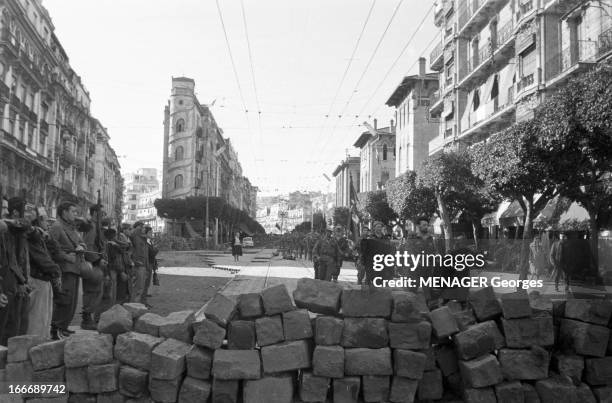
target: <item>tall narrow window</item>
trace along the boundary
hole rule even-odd
[[[174,187],[175,189],[179,189],[183,187],[183,177],[180,173],[179,175],[176,175],[174,179]]]
[[[384,144],[383,147],[383,161],[386,161],[387,159],[388,148],[386,144]]]
[[[185,130],[185,122],[183,119],[179,119],[176,124],[176,131],[177,133],[182,132]]]
[[[182,146],[178,146],[175,151],[175,160],[178,161],[182,160],[184,156],[184,150]]]

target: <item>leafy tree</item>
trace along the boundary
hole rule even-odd
[[[483,182],[472,173],[472,159],[469,153],[460,151],[453,151],[435,154],[424,161],[421,176],[422,185],[430,190],[434,195],[445,236],[445,244],[447,251],[452,249],[453,236],[452,221],[460,212],[466,212],[475,229],[481,217],[487,211],[485,207],[487,199],[486,194],[483,190]]]
[[[349,221],[349,209],[346,207],[335,207],[333,210],[333,220],[336,225],[341,225],[346,227]]]
[[[433,216],[437,209],[435,196],[431,189],[424,187],[419,181],[415,171],[409,171],[387,182],[386,187],[387,200],[390,206],[398,217],[403,220],[410,220],[414,222],[417,218],[422,216],[429,217]]]
[[[304,233],[310,232],[312,227],[312,223],[309,221],[305,221],[307,222],[303,222],[297,225],[296,226],[294,229],[295,232]]]
[[[393,210],[389,205],[387,199],[387,193],[383,190],[378,191],[372,191],[367,193],[366,204],[365,208],[372,220],[377,220],[387,224],[391,221],[397,218],[396,214]]]
[[[313,223],[314,231],[319,232],[325,229],[326,227],[326,223],[322,213],[318,212],[315,212],[313,216]]]
[[[612,62],[608,61],[582,75],[573,77],[566,85],[546,100],[536,112],[536,118],[540,124],[542,134],[540,140],[542,146],[546,151],[550,177],[558,187],[562,195],[582,205],[589,214],[589,228],[592,252],[596,262],[598,254],[598,231],[612,212],[612,190],[607,180],[612,169]]]
[[[517,123],[484,142],[473,147],[471,151],[472,159],[472,168],[476,176],[483,180],[486,186],[504,198],[518,201],[524,213],[523,224],[523,244],[521,250],[521,260],[520,268],[521,278],[526,278],[527,272],[528,240],[532,238],[534,220],[551,199],[557,195],[557,186],[549,179],[548,162],[544,155],[545,151],[539,145],[539,138],[540,132],[538,124],[534,119]]]

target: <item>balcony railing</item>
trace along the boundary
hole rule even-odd
[[[430,66],[432,66],[437,63],[433,63],[436,61],[442,56],[443,52],[443,44],[441,41],[432,51],[430,54]]]
[[[459,29],[461,29],[480,8],[487,0],[469,0],[460,3],[461,5],[459,13]]]
[[[598,42],[598,55],[601,56],[610,51],[612,51],[612,28],[610,28],[599,35]]]
[[[453,136],[453,129],[452,127],[450,128],[445,129],[444,134],[444,138],[448,138]]]
[[[575,42],[573,45],[571,44],[559,52],[553,54],[547,61],[547,70],[546,79],[549,80],[554,78],[570,69],[579,63],[590,63],[595,62],[598,57],[604,54],[607,50],[603,50],[597,45],[601,45],[601,40],[598,42],[581,40]],[[612,50],[611,46],[608,50]],[[612,31],[610,34],[612,38]]]
[[[60,161],[63,166],[68,166],[76,164],[76,160],[75,156],[72,151],[66,148],[64,148],[60,156]]]
[[[514,30],[514,23],[511,19],[508,22],[504,24],[501,28],[498,28],[497,33],[496,47],[498,47],[504,44],[513,36]]]
[[[535,73],[532,73],[525,76],[521,77],[517,83],[517,92],[519,92],[530,86],[534,84],[535,77]]]

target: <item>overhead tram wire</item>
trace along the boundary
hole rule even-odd
[[[366,28],[371,16],[377,0],[373,0],[372,4],[369,10],[359,35],[345,69],[328,111],[326,115],[320,131],[317,136],[317,140],[315,143],[316,145],[320,139],[325,126],[325,122],[330,116],[339,94],[347,76],[349,70],[351,66],[360,43]]]
[[[435,4],[432,4],[427,13],[424,15],[419,24],[406,43],[399,54],[390,67],[372,94],[372,95],[367,101],[362,109],[358,114],[360,117],[364,111],[380,89],[395,67],[401,58],[412,42],[416,35],[420,30],[428,17],[435,8]],[[426,49],[436,40],[437,40],[440,34],[438,33],[431,42],[427,45]],[[411,67],[409,70],[413,69]]]
[[[334,126],[330,135],[329,135],[325,144],[322,148],[323,150],[328,145],[332,138],[338,125],[338,121],[342,118],[354,96],[354,95],[366,74],[378,51],[382,43],[404,0],[400,0],[396,6],[382,34],[365,67],[361,75],[349,97],[342,110],[338,116],[338,120]]]
[[[218,13],[221,24],[223,31],[226,44],[232,67],[235,79],[238,89],[243,108],[246,118],[249,129],[249,135],[252,145],[253,141],[251,131],[250,119],[248,113],[248,109],[245,101],[244,96],[237,72],[236,66],[231,48],[228,37],[227,32],[219,3],[219,0],[215,0]]]
[[[247,45],[250,67],[250,69],[253,86],[257,109],[258,115],[259,139],[260,146],[260,150],[263,149],[262,129],[261,118],[261,111],[258,94],[255,76],[254,70],[254,66],[251,47],[248,30],[248,27],[246,17],[246,13],[243,0],[240,0],[244,27]]]

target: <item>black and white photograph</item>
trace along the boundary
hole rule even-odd
[[[612,0],[0,0],[0,403],[612,403]]]

